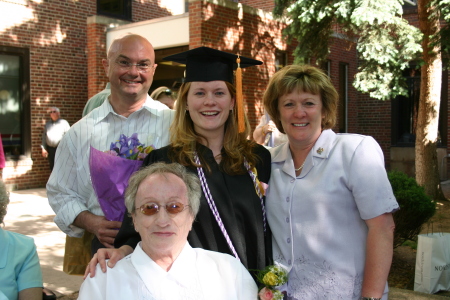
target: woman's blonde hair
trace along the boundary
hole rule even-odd
[[[263,96],[263,102],[266,110],[277,127],[280,132],[285,133],[281,123],[279,110],[278,106],[279,98],[294,91],[299,91],[321,96],[323,117],[322,122],[322,129],[330,129],[336,124],[337,116],[337,108],[339,96],[330,79],[321,69],[308,65],[290,65],[284,67],[274,74],[270,80],[267,88]]]
[[[163,94],[172,98],[175,100],[174,94],[172,90],[165,86],[161,86],[156,89],[151,93],[150,97],[155,100],[158,100],[161,95],[163,95]]]
[[[197,146],[204,137],[197,133],[194,128],[194,124],[189,113],[186,109],[187,98],[191,86],[191,82],[187,82],[182,85],[178,93],[178,98],[176,102],[175,117],[170,129],[171,141],[174,151],[169,155],[172,160],[186,166],[195,167],[199,166],[194,162],[194,152],[197,151]],[[233,109],[225,123],[225,129],[223,145],[225,154],[222,158],[221,163],[224,172],[230,175],[241,174],[245,172],[243,167],[244,156],[251,166],[255,166],[257,158],[252,152],[252,148],[257,144],[246,139],[250,132],[250,126],[246,115],[245,118],[245,130],[241,133],[238,132],[237,118],[237,110]],[[235,100],[236,92],[235,88],[230,82],[225,82],[231,96]],[[206,170],[211,170],[199,153],[199,157]]]

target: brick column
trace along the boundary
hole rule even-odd
[[[119,20],[101,16],[92,16],[87,18],[87,60],[88,64],[87,68],[88,76],[88,96],[89,98],[104,89],[105,86],[108,81],[102,63],[102,59],[106,58],[107,51],[106,46],[106,41],[107,29],[110,28],[130,23],[130,22]]]

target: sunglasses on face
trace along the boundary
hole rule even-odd
[[[190,206],[189,205],[185,205],[179,202],[172,202],[165,205],[160,205],[156,203],[148,203],[144,204],[138,208],[136,209],[138,210],[145,215],[150,216],[155,214],[158,213],[161,208],[164,207],[168,214],[175,215],[181,212],[186,208]]]

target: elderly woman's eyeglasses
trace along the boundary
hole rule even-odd
[[[144,204],[138,208],[136,209],[141,211],[144,215],[150,216],[155,214],[159,212],[160,208],[164,207],[166,211],[170,214],[175,215],[181,212],[186,208],[190,206],[189,205],[185,205],[179,202],[172,202],[165,205],[160,205],[156,203],[148,203]]]
[[[141,73],[146,73],[152,66],[151,64],[145,63],[140,63],[134,64],[129,62],[125,60],[119,60],[115,62],[119,65],[119,66],[121,69],[129,71],[133,66],[136,66],[138,71]]]

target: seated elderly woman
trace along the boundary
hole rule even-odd
[[[137,172],[131,177],[125,196],[125,203],[128,211],[131,215],[135,229],[141,236],[141,241],[133,253],[118,262],[114,268],[108,268],[106,273],[101,272],[98,264],[95,278],[87,277],[80,289],[79,299],[257,299],[257,287],[248,271],[237,259],[229,255],[197,248],[192,248],[187,241],[187,237],[199,209],[201,192],[200,183],[197,176],[189,172],[179,164],[155,163]]]
[[[32,238],[16,233],[4,230],[0,226],[0,299],[37,300],[43,300],[43,289],[42,274],[35,244]],[[4,184],[0,179],[0,224],[2,224],[9,202],[9,196]]]

